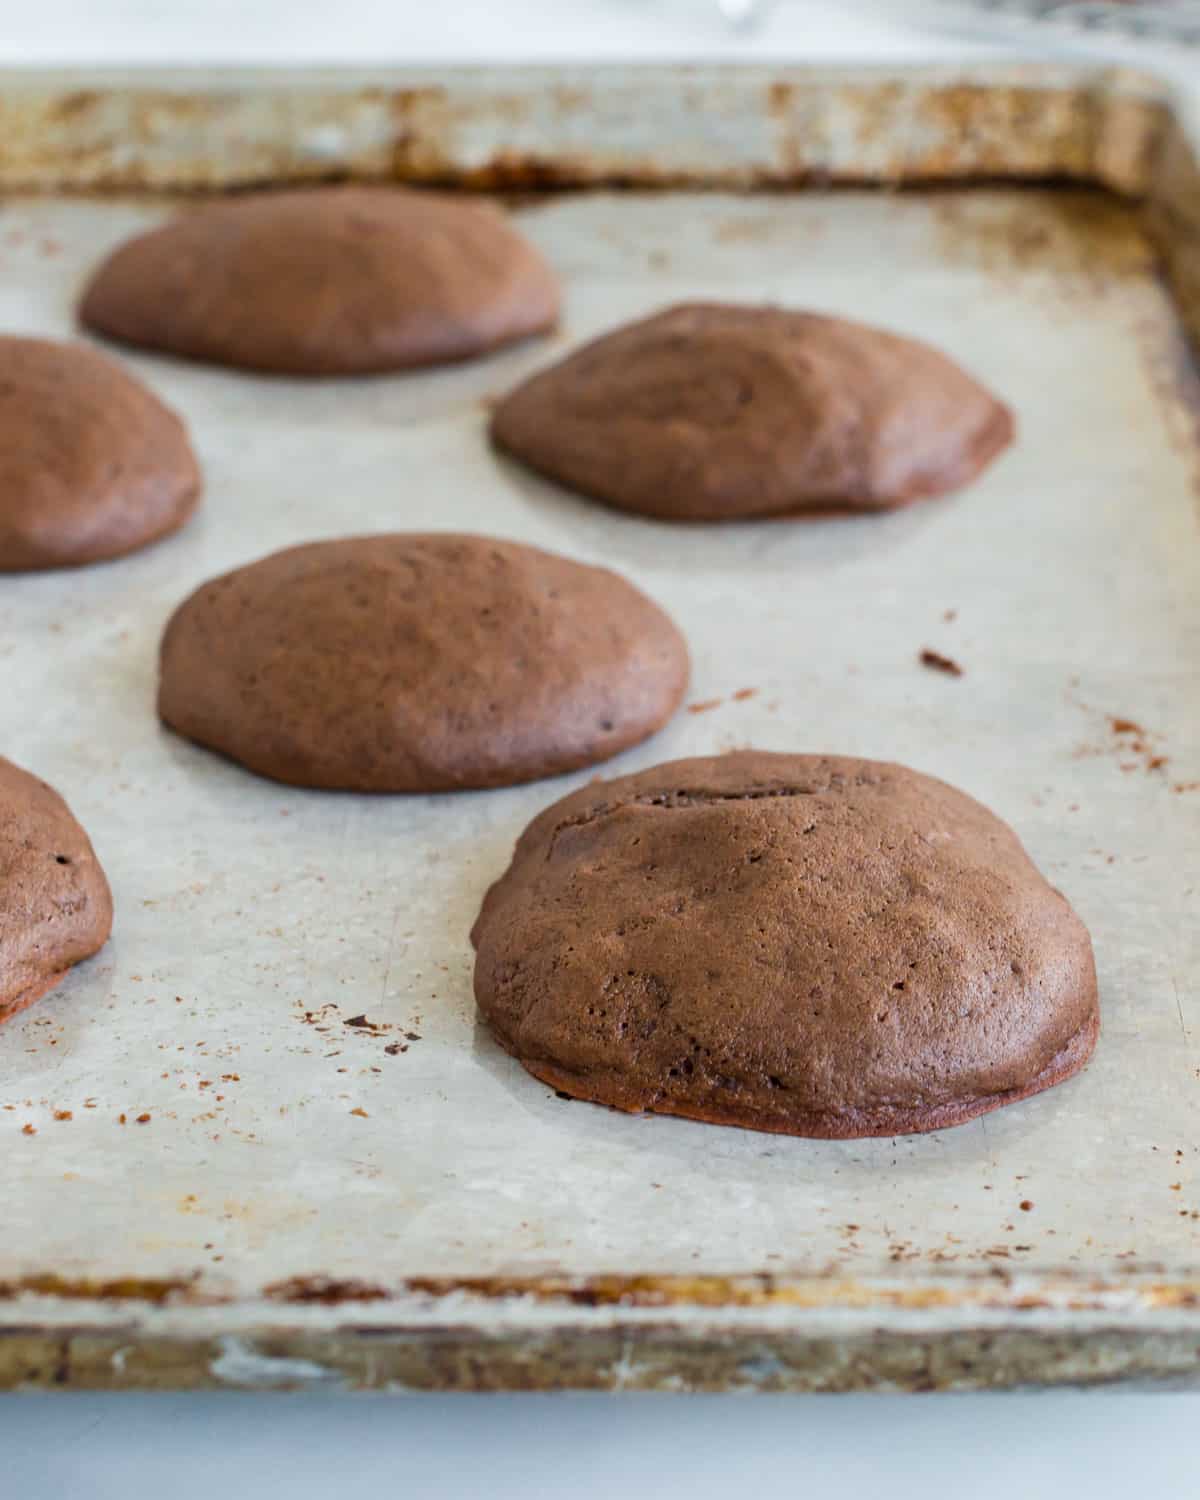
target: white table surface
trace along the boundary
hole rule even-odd
[[[1161,1500],[1200,1493],[1200,1394],[1116,1395],[1098,1392],[966,1397],[376,1397],[15,1395],[0,1398],[0,1493],[16,1500],[182,1500],[226,1494],[246,1500],[371,1500],[394,1495],[589,1500],[636,1492],[653,1500],[706,1500],[770,1487],[783,1495],[873,1494],[885,1484],[891,1500],[968,1492],[973,1500],[1082,1495],[1099,1500],[1136,1493]],[[759,31],[735,36],[705,0],[292,0],[0,0],[0,64],[362,62],[691,58],[909,61],[987,55],[1005,45],[955,21],[952,6],[889,0],[783,0]],[[1200,77],[1200,60],[1160,57],[1179,78]]]

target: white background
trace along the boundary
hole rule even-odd
[[[885,1486],[891,1500],[966,1491],[975,1499],[1056,1496],[1185,1498],[1200,1486],[1200,1395],[1053,1394],[996,1397],[531,1397],[437,1398],[232,1396],[15,1396],[0,1398],[0,1494],[24,1500],[95,1500],[228,1495],[306,1500],[404,1495],[536,1500],[570,1494],[576,1500],[636,1493],[654,1500],[702,1500],[763,1490],[809,1496],[872,1494]],[[983,54],[1004,47],[1003,30],[975,31],[954,5],[784,0],[757,34],[735,36],[709,0],[346,0],[0,0],[0,62],[362,62],[512,59],[737,57],[805,60],[909,60]],[[1175,58],[1172,71],[1200,79],[1200,60]]]

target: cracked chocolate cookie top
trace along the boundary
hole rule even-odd
[[[950,359],[925,343],[842,319],[774,307],[698,303],[679,305],[601,337],[520,385],[495,409],[490,430],[495,443],[551,479],[620,508],[670,520],[718,520],[835,509],[882,510],[949,491],[968,483],[1012,440],[1013,422],[1009,410]]]
[[[0,757],[0,1023],[11,1017],[52,988],[73,965],[95,953],[107,940],[111,928],[112,904],[108,884],[87,836],[56,790],[11,762]]]
[[[206,203],[118,247],[93,275],[81,303],[80,318],[88,328],[131,344],[195,359],[268,372],[321,375],[370,373],[465,359],[554,326],[560,298],[556,276],[498,208],[455,196],[387,187],[355,186],[252,193]]]
[[[305,786],[379,792],[422,792],[508,785],[570,770],[608,758],[658,730],[679,704],[688,676],[687,646],[671,621],[651,600],[617,574],[523,545],[480,536],[436,533],[378,535],[319,542],[286,549],[206,583],[176,610],[162,640],[159,713],[180,733],[276,780]]]
[[[537,1077],[574,1096],[632,1111],[648,1110],[813,1137],[884,1135],[950,1126],[1058,1083],[1085,1063],[1098,1033],[1096,978],[1088,933],[1064,897],[1043,879],[1010,829],[980,804],[946,784],[897,765],[847,758],[748,752],[672,763],[579,790],[545,810],[522,834],[508,872],[490,889],[474,929],[476,998],[498,1041]]]

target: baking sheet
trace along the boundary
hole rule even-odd
[[[1114,1270],[1129,1264],[1200,1268],[1200,1010],[1195,888],[1200,872],[1200,580],[1196,480],[1173,313],[1130,211],[1085,194],[983,192],[954,196],[579,195],[517,210],[518,223],[562,271],[568,295],[559,338],[451,372],[343,383],[263,380],[128,355],[133,368],[188,416],[207,477],[204,510],[184,534],[133,559],[76,573],[4,579],[0,589],[2,751],[60,787],[90,831],[113,884],[118,921],[112,945],[2,1034],[0,1128],[8,1134],[0,1282],[46,1272],[95,1279],[193,1276],[211,1292],[247,1297],[289,1277],[320,1275],[386,1285],[416,1276],[787,1271],[868,1278],[904,1266]],[[674,613],[695,655],[690,705],[656,740],[614,761],[611,772],[746,745],[896,758],[966,788],[1010,821],[1093,930],[1105,1033],[1084,1075],[1032,1101],[935,1136],[842,1143],[783,1139],[662,1118],[631,1118],[556,1097],[495,1048],[473,1013],[467,928],[525,821],[584,777],[500,792],[383,800],[300,792],[261,781],[163,732],[153,716],[156,640],[174,603],[211,574],[301,539],[391,528],[484,530],[618,567]],[[572,343],[678,298],[737,296],[838,311],[934,340],[994,386],[1019,412],[1019,444],[967,493],[890,517],[684,529],[624,517],[571,497],[492,457],[483,438],[488,399]],[[63,337],[84,272],[114,243],[163,216],[155,203],[8,200],[0,214],[0,325]],[[966,675],[952,680],[917,665],[923,646],[952,655]]]

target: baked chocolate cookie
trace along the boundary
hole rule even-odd
[[[466,359],[554,326],[559,310],[557,279],[541,257],[494,207],[443,194],[384,187],[341,187],[247,194],[206,204],[120,246],[96,271],[81,302],[80,316],[85,326],[123,342],[197,360],[261,371],[306,375],[364,374]]]
[[[1089,935],[1065,898],[1043,879],[1008,826],[961,791],[897,765],[835,757],[747,752],[678,762],[582,788],[545,810],[521,835],[509,871],[490,889],[474,929],[476,999],[497,1040],[539,1079],[574,1096],[630,1111],[658,1111],[711,1122],[813,1137],[842,1138],[928,1131],[959,1123],[1058,1083],[1084,1065],[1098,1037],[1097,987]]]
[[[677,306],[593,341],[516,388],[492,413],[493,442],[546,477],[619,508],[669,520],[723,520],[835,510],[880,511],[958,488],[973,479],[1013,438],[1013,419],[1008,409],[950,359],[923,343],[842,319],[779,308],[698,303]]]
[[[113,918],[109,886],[87,836],[57,791],[11,762],[0,757],[0,1022],[7,1020],[53,988],[73,965],[97,952],[108,939]]]
[[[689,655],[677,629],[657,606],[617,574],[515,543],[455,534],[392,534],[319,542],[284,550],[202,585],[173,615],[162,642],[159,713],[168,726],[267,777],[296,785],[377,792],[421,792],[501,786],[541,778],[601,761],[655,733],[678,706],[686,685]]]
[[[194,510],[202,486],[183,422],[171,410],[118,364],[87,346],[0,335],[0,573],[77,566],[126,554],[178,529]]]

